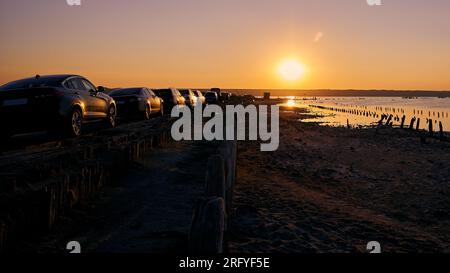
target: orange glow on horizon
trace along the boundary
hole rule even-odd
[[[132,6],[126,1],[85,1],[81,7],[69,7],[65,1],[40,1],[17,0],[13,1],[0,1],[0,35],[4,38],[0,44],[0,85],[22,78],[50,74],[80,74],[92,80],[94,84],[111,88],[141,86],[152,88],[170,87],[185,88],[209,88],[216,86],[225,89],[306,89],[450,90],[450,49],[450,36],[441,33],[450,23],[448,13],[450,2],[442,1],[438,4],[427,1],[411,1],[406,11],[402,2],[393,3],[387,8],[376,8],[350,1],[335,1],[317,0],[313,6],[302,0],[281,2],[256,0],[198,1],[173,0],[169,1],[134,1]],[[291,57],[282,63],[282,57]]]

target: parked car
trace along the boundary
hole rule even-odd
[[[163,117],[164,111],[163,100],[159,97],[155,95],[153,91],[147,88],[125,88],[113,90],[109,95],[116,101],[116,103],[119,116],[129,116],[138,115],[145,119],[150,119],[152,114],[158,113]]]
[[[173,107],[177,105],[178,105],[182,106],[187,104],[185,99],[180,93],[177,89],[171,88],[167,88],[169,89],[155,89],[153,90],[156,95],[163,99],[164,103],[163,102],[164,108],[167,111],[171,112]]]
[[[195,90],[193,91],[195,95],[196,96],[198,101],[200,101],[203,106],[206,105],[206,99],[202,92],[198,90]]]
[[[183,97],[184,97],[186,101],[186,105],[190,107],[194,107],[197,102],[197,98],[192,90],[188,89],[179,89],[179,91]]]
[[[207,103],[210,104],[215,104],[219,103],[219,98],[217,93],[212,91],[209,91],[205,93],[205,98]]]
[[[231,93],[227,92],[221,92],[221,99],[222,101],[226,101],[230,99],[231,97]]]
[[[216,92],[219,99],[220,99],[221,95],[221,89],[219,88],[211,88],[211,90],[209,91]]]
[[[254,104],[256,99],[253,95],[244,95],[242,99],[244,105],[245,104]]]
[[[61,131],[70,136],[78,136],[82,133],[83,126],[86,122],[101,121],[114,128],[116,124],[116,106],[115,102],[111,97],[104,93],[105,89],[101,87],[96,88],[91,82],[82,76],[74,75],[57,75],[39,76],[35,77],[23,79],[11,82],[0,87],[0,123],[2,127],[1,134],[3,138],[8,138],[14,134],[40,130]]]

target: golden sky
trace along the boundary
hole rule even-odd
[[[372,7],[363,0],[109,0],[82,0],[81,7],[68,6],[65,0],[0,0],[0,84],[19,78],[42,74],[74,73],[86,76],[96,84],[112,87],[140,86],[157,87],[188,87],[207,88],[215,86],[226,88],[303,89],[395,89],[450,90],[450,1],[446,0],[384,0],[382,6]],[[288,81],[278,73],[279,65],[285,60],[293,60],[304,66],[304,74],[297,80]]]

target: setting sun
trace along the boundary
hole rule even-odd
[[[279,65],[278,70],[278,74],[284,79],[288,81],[294,81],[298,80],[303,76],[305,72],[305,68],[304,65],[296,60],[290,59],[291,60],[286,60]]]

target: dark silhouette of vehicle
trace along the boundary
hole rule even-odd
[[[195,96],[197,97],[197,101],[200,101],[203,106],[206,105],[206,99],[202,92],[198,90],[195,90],[193,91]]]
[[[254,104],[256,100],[256,98],[252,95],[244,95],[242,98],[242,103],[245,104]]]
[[[211,88],[210,92],[211,91],[212,92],[216,92],[219,99],[221,96],[221,89],[219,88]]]
[[[41,76],[37,75],[36,77],[23,79],[8,83],[0,87],[0,122],[2,129],[1,134],[2,138],[8,138],[15,134],[43,130],[47,130],[51,132],[62,132],[68,136],[80,136],[84,123],[96,121],[101,121],[111,127],[115,127],[116,123],[116,106],[114,101],[111,97],[104,93],[105,89],[101,87],[96,88],[91,82],[82,76],[74,75],[57,75]]]
[[[218,104],[219,102],[219,98],[217,93],[212,91],[209,91],[205,93],[205,98],[207,103],[210,104]]]
[[[230,99],[231,97],[231,93],[227,92],[221,92],[221,99],[222,101],[226,101]]]
[[[115,100],[117,107],[117,111],[119,116],[129,116],[138,115],[145,119],[150,119],[152,114],[158,113],[163,117],[164,111],[163,100],[159,97],[155,95],[153,91],[147,88],[125,88],[121,89],[116,89],[108,94]]]
[[[167,88],[169,89],[153,89],[154,93],[158,96],[163,99],[164,103],[164,108],[167,111],[171,112],[173,107],[178,105],[182,106],[186,105],[186,101],[185,99],[180,93],[177,89],[171,88]]]
[[[188,89],[179,89],[180,94],[185,98],[186,104],[186,105],[190,107],[194,107],[195,106],[197,102],[197,98],[192,90]]]

